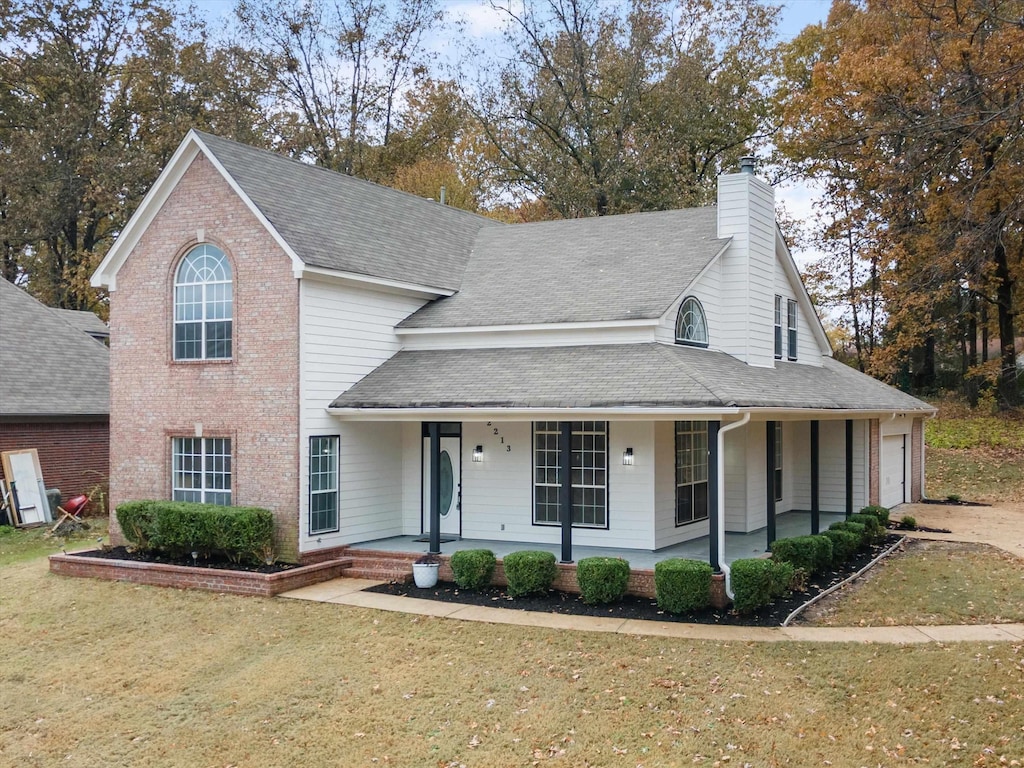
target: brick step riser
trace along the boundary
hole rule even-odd
[[[412,574],[406,571],[396,570],[370,569],[351,568],[345,570],[344,576],[348,578],[354,578],[378,581],[405,583],[412,581]]]

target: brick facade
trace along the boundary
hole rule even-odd
[[[0,422],[0,452],[36,448],[46,487],[60,489],[63,500],[85,493],[98,484],[106,482],[109,475],[109,426],[106,418],[74,422],[70,416],[68,421],[47,421],[8,423]],[[0,477],[3,477],[3,468],[0,464]]]
[[[202,153],[192,163],[117,274],[116,290],[111,293],[111,506],[127,500],[171,497],[171,438],[196,436],[232,438],[232,503],[270,508],[275,513],[278,556],[291,561],[298,556],[298,284],[289,258]],[[225,252],[231,264],[233,284],[233,359],[226,361],[173,361],[173,280],[180,259],[199,242],[210,242]],[[121,543],[115,519],[111,520],[111,541]]]

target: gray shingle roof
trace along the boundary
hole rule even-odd
[[[480,230],[458,294],[430,303],[400,324],[410,328],[598,321],[658,318],[725,245],[729,240],[717,238],[716,208],[692,209],[533,223]]]
[[[100,415],[109,414],[109,353],[107,348],[11,283],[0,277],[0,416]]]
[[[332,171],[197,131],[198,136],[304,263],[308,265],[450,290],[458,289],[473,240],[480,228],[502,228],[500,223],[478,215]]]
[[[647,343],[641,344],[537,348],[401,351],[336,399],[331,407],[394,408],[445,407],[513,408],[714,407],[757,407],[877,410],[932,410],[930,405],[826,357],[822,367],[782,362],[773,369],[752,367],[722,352],[682,346]]]
[[[50,308],[64,320],[95,339],[109,338],[110,334],[108,326],[94,313],[89,311],[62,309],[64,308]]]

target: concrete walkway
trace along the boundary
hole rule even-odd
[[[1019,642],[1024,640],[1024,624],[887,627],[754,627],[693,624],[544,613],[468,605],[362,591],[381,582],[360,579],[339,578],[280,594],[280,597],[470,621],[567,630],[684,638],[697,640],[777,642],[781,641],[878,643],[901,644],[937,642],[944,643],[968,641],[991,642]]]
[[[650,621],[543,613],[468,605],[366,592],[362,591],[382,582],[347,578],[339,578],[280,594],[280,597],[479,622],[568,630],[739,642],[845,642],[891,644],[974,642],[1024,642],[1024,624],[869,627],[744,627]],[[986,543],[1024,557],[1024,504],[1010,503],[991,507],[972,507],[929,505],[903,505],[893,513],[893,520],[910,513],[922,526],[951,528],[952,534],[914,534],[923,538]]]

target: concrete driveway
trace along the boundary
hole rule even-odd
[[[938,504],[903,504],[892,511],[890,519],[898,521],[904,515],[912,515],[920,526],[950,529],[952,534],[937,534],[922,532],[908,532],[913,537],[937,540],[973,542],[989,544],[1024,559],[1024,502],[1013,501],[995,504],[991,506],[969,506]]]

